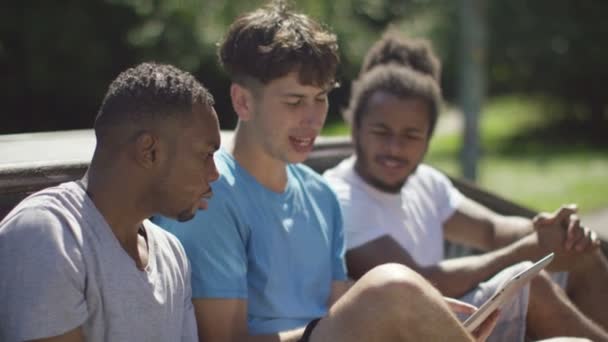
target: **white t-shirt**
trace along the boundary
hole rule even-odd
[[[324,175],[337,194],[343,211],[347,246],[349,250],[385,235],[393,237],[413,258],[421,266],[437,265],[444,257],[443,234],[443,223],[452,216],[463,198],[462,194],[457,190],[446,176],[429,166],[421,164],[411,176],[398,194],[391,194],[380,191],[366,183],[354,170],[355,156],[343,161],[332,169],[326,171]],[[487,342],[502,341],[524,341],[529,288],[525,286],[513,300],[502,308],[500,316],[492,333],[488,338]],[[510,266],[472,289],[460,299],[478,307],[487,300],[509,279],[530,264],[524,262]]]
[[[148,243],[149,258],[146,270],[138,270],[133,259],[126,253],[102,216],[79,183],[69,182],[39,192],[24,200],[0,222],[0,318],[0,341],[8,342],[34,339],[59,335],[81,326],[87,341],[197,341],[196,325],[191,301],[190,268],[182,246],[175,238],[149,221],[143,221]]]
[[[400,193],[388,193],[380,191],[366,183],[354,170],[355,156],[351,156],[323,174],[337,194],[343,213],[347,248],[352,249],[385,235],[389,235],[408,251],[415,261],[422,266],[437,264],[444,258],[443,222],[453,215],[463,196],[451,183],[447,177],[429,166],[421,164],[409,178]]]

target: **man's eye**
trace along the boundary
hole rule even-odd
[[[299,101],[284,102],[287,103],[285,104],[291,107],[296,107],[300,105],[301,104],[301,100],[297,100]]]

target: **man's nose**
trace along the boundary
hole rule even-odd
[[[212,182],[218,179],[220,175],[215,163],[212,164],[211,169],[207,176],[208,180],[208,182]]]

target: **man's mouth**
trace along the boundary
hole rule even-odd
[[[388,156],[380,156],[376,158],[376,162],[382,166],[391,169],[400,169],[406,167],[408,164],[407,160],[402,159]]]
[[[315,138],[313,137],[300,137],[290,136],[289,139],[292,144],[298,152],[307,152],[311,150],[314,144]]]

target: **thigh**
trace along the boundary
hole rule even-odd
[[[496,326],[487,341],[523,341],[525,336],[529,294],[529,285],[522,288],[514,298],[500,308],[501,312]],[[505,269],[486,281],[482,282],[475,288],[459,299],[478,307],[493,296],[495,292],[514,276],[528,267],[533,264],[530,262],[521,262]],[[459,315],[459,318],[464,319],[464,316]]]
[[[330,309],[328,315],[321,320],[313,331],[310,341],[314,342],[337,341],[410,341],[431,340],[439,340],[462,341],[467,340],[467,333],[448,308],[439,292],[415,272],[401,265],[384,265],[376,268],[367,273],[346,292]]]

